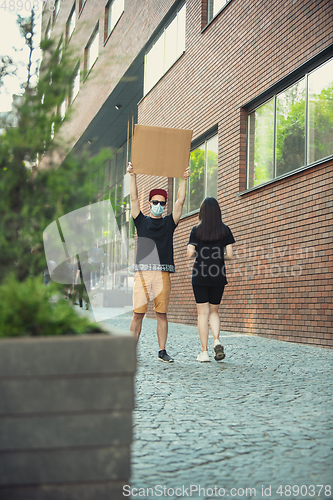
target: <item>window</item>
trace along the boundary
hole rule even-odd
[[[79,0],[79,14],[80,14],[86,2],[86,0]]]
[[[76,71],[75,70],[75,75],[73,81],[70,98],[70,104],[72,104],[78,93],[80,89],[80,68],[78,64]]]
[[[126,206],[126,202],[123,197],[123,192],[124,176],[126,172],[126,144],[113,156],[106,167],[105,176],[105,187],[109,195],[113,210],[116,217],[118,221],[124,216],[124,209]]]
[[[116,25],[122,14],[124,10],[124,0],[110,0],[106,6],[105,11],[105,15],[106,23],[107,27],[105,35],[105,40],[108,38]]]
[[[66,98],[61,104],[59,108],[59,115],[62,122],[65,117],[66,111]]]
[[[230,0],[207,0],[207,23],[209,23],[219,12]]]
[[[247,189],[251,188],[330,156],[333,154],[333,58],[320,67],[312,71],[283,91],[275,95],[267,102],[248,114],[247,125]]]
[[[58,53],[58,61],[60,65],[62,59],[63,53],[63,35],[61,35],[60,41],[59,41],[57,49]]]
[[[188,181],[186,197],[183,212],[183,214],[187,214],[199,209],[202,202],[206,196],[217,197],[217,182],[218,160],[218,135],[216,134],[204,140],[201,144],[191,151],[190,158],[190,164],[191,176]],[[179,187],[180,179],[175,179],[173,192],[174,194],[174,203],[176,200]]]
[[[75,2],[74,4],[69,17],[66,24],[66,39],[67,43],[68,43],[70,39],[75,28],[76,22],[76,17],[75,6]]]
[[[177,12],[175,16],[169,24],[164,29],[154,43],[146,53],[144,66],[144,94],[147,94],[149,91],[168,70],[185,50],[185,31],[186,5],[185,3]]]
[[[90,40],[87,45],[85,49],[85,69],[87,74],[88,74],[98,57],[99,47],[99,28],[98,24],[97,24]]]
[[[50,137],[51,141],[53,141],[55,134],[55,122],[52,122],[51,127]]]
[[[307,159],[308,163],[312,163],[333,154],[333,58],[330,61],[308,75],[308,121],[307,150]]]
[[[53,23],[55,22],[59,13],[60,5],[60,0],[56,0],[54,5],[53,16]]]
[[[50,20],[47,26],[46,32],[45,33],[45,37],[46,39],[50,39],[51,35],[51,22]]]

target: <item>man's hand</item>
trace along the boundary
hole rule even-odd
[[[190,176],[191,174],[190,169],[188,166],[184,173],[183,177],[186,181]]]
[[[134,172],[133,170],[133,166],[131,162],[128,162],[127,173],[129,173],[131,176],[136,174]]]

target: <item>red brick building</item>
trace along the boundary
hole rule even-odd
[[[220,204],[224,222],[232,229],[236,242],[234,249],[235,259],[227,265],[228,284],[221,305],[222,330],[332,347],[332,207],[333,125],[333,4],[330,0],[288,1],[278,3],[244,0],[114,0],[108,3],[89,0],[83,3],[63,0],[56,16],[44,10],[43,30],[53,28],[55,38],[63,34],[80,54],[80,89],[72,103],[74,115],[60,132],[72,138],[72,147],[78,151],[86,145],[93,155],[103,146],[112,146],[117,154],[106,168],[106,181],[99,189],[127,203],[124,177],[133,123],[193,130],[190,179],[184,212],[174,237],[176,273],[172,277],[173,290],[168,316],[170,321],[196,324],[196,309],[190,282],[190,264],[185,256],[190,229],[198,222],[198,209],[205,196],[216,196]],[[177,189],[177,181],[162,177],[138,176],[139,194],[143,204],[152,185],[167,189],[171,200]],[[130,239],[133,230],[125,212],[117,214],[123,233]],[[74,7],[78,13],[73,34],[68,38],[71,19]],[[134,259],[131,250],[127,258]]]

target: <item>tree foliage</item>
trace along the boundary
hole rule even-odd
[[[97,157],[91,158],[85,152],[79,157],[69,153],[61,166],[55,162],[52,168],[44,169],[38,168],[38,162],[46,151],[66,151],[66,145],[57,141],[57,133],[53,139],[51,132],[54,126],[55,133],[62,123],[58,112],[60,105],[70,94],[73,81],[73,72],[76,62],[67,50],[63,50],[51,40],[43,40],[41,44],[44,62],[41,67],[37,85],[32,83],[32,59],[34,30],[34,13],[27,19],[19,18],[20,29],[28,45],[30,53],[27,69],[27,78],[22,99],[17,109],[18,119],[18,127],[5,127],[5,131],[0,137],[0,245],[1,249],[0,270],[0,280],[13,273],[19,281],[28,277],[39,275],[46,266],[43,248],[43,231],[51,222],[65,214],[87,205],[94,200],[94,188],[90,175],[110,158],[110,151],[103,150]]]
[[[65,299],[54,300],[58,291],[55,284],[45,287],[38,278],[28,278],[19,284],[12,276],[7,278],[4,283],[0,285],[0,337],[60,335],[66,334],[99,333],[104,331],[97,325],[91,324],[87,317],[79,317],[76,312],[68,303]]]

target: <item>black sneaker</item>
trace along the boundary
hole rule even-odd
[[[173,358],[170,357],[167,353],[165,349],[161,350],[160,350],[158,354],[158,360],[169,363],[174,362]]]
[[[224,359],[225,357],[225,355],[224,350],[222,344],[216,344],[214,347],[214,358],[216,361],[220,361]]]

